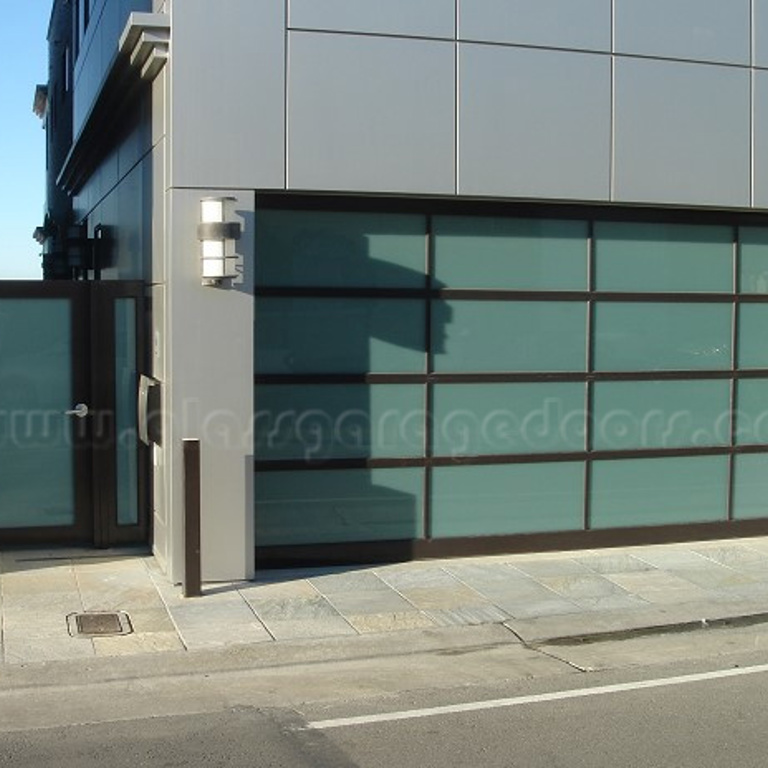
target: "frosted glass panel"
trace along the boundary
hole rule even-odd
[[[519,384],[485,384],[435,385],[433,401],[433,447],[435,455],[469,455],[580,451],[585,449],[585,385],[580,383],[523,383]]]
[[[390,214],[267,210],[257,211],[256,240],[256,285],[290,286],[421,287],[425,286],[426,242],[426,216]]]
[[[256,372],[261,373],[385,372],[425,372],[425,304],[419,301],[358,299],[272,299],[258,298],[256,302],[255,340]]]
[[[424,452],[424,387],[405,385],[362,385],[261,385],[256,388],[255,443],[256,457],[262,459],[312,459],[422,456]]]
[[[595,307],[595,365],[597,370],[674,370],[729,369],[731,365],[731,327],[732,307],[727,304],[696,304],[651,302],[623,303],[603,302]]]
[[[591,523],[593,528],[606,528],[661,525],[725,520],[727,516],[728,476],[728,458],[724,456],[708,456],[600,461],[592,464]]]
[[[586,305],[579,302],[544,302],[446,301],[434,304],[432,332],[435,370],[439,372],[496,371],[584,371],[586,364]]]
[[[423,533],[422,515],[423,485],[422,469],[402,469],[349,470],[257,473],[255,481],[256,497],[256,546],[386,540],[405,540],[422,537]]]
[[[738,362],[740,368],[768,368],[768,304],[742,304],[739,310],[739,341]]]
[[[73,407],[71,364],[70,305],[66,299],[0,299],[0,528],[67,526],[75,523],[75,501],[73,447],[74,417],[64,415],[64,411]]]
[[[768,294],[768,228],[756,228],[746,227],[739,230],[740,244],[740,261],[739,288],[742,293]]]
[[[730,382],[726,380],[708,381],[649,381],[599,382],[594,385],[594,420],[593,446],[599,450],[649,448],[665,448],[724,445],[730,443]]]
[[[576,530],[582,528],[582,512],[584,468],[582,463],[562,463],[480,466],[440,467],[432,471],[432,500],[433,532],[434,537],[453,537],[512,534],[564,530]]]
[[[734,478],[733,515],[735,519],[768,518],[768,454],[745,454],[734,457]]]
[[[737,394],[736,443],[741,445],[750,444],[768,444],[768,380],[762,379],[742,379],[737,384]]]
[[[733,235],[730,227],[610,222],[595,223],[596,285],[598,290],[611,291],[655,292],[731,292],[733,288]]]
[[[464,288],[488,288],[528,290],[584,290],[587,286],[587,240],[588,230],[586,222],[531,219],[507,219],[476,217],[435,217],[433,222],[436,281],[449,287]]]

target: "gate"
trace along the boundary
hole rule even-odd
[[[138,440],[136,417],[137,381],[145,366],[146,306],[141,282],[44,282],[0,281],[0,545],[79,543],[100,546],[146,542],[148,533],[148,449]]]

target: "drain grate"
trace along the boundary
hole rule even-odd
[[[69,613],[67,620],[69,634],[74,637],[97,637],[102,636],[125,635],[133,631],[130,619],[127,613],[121,611],[115,612],[95,612]]]

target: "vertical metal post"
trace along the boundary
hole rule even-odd
[[[184,553],[185,563],[184,568],[183,597],[197,597],[202,595],[201,559],[201,484],[200,441],[196,439],[183,439],[184,486]]]

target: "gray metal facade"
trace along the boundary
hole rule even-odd
[[[766,151],[761,129],[768,106],[768,82],[762,68],[768,65],[768,9],[764,0],[675,0],[644,2],[633,0],[425,0],[381,4],[375,0],[226,0],[213,13],[207,0],[190,0],[174,7],[174,169],[180,185],[500,197],[760,208],[768,198],[761,158]],[[200,51],[218,51],[214,65]]]

